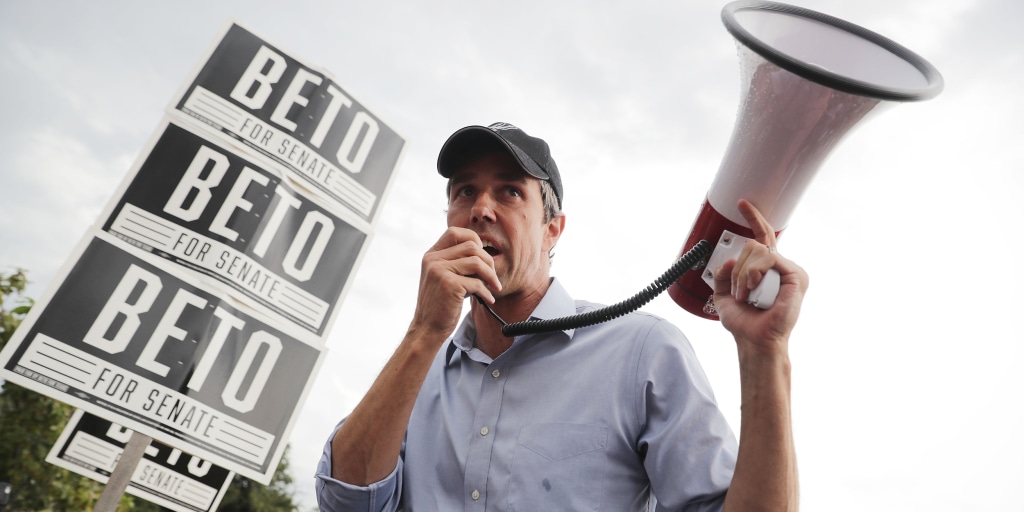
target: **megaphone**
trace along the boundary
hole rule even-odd
[[[725,261],[739,254],[745,241],[753,238],[753,232],[736,207],[740,198],[747,200],[760,210],[779,235],[786,226],[795,207],[826,157],[855,125],[895,102],[919,101],[935,97],[943,88],[942,76],[928,61],[888,38],[841,19],[799,7],[772,2],[737,1],[724,6],[721,19],[738,44],[742,83],[745,89],[735,126],[724,158],[682,250],[686,251],[702,239],[715,243],[715,250],[699,272],[687,272],[669,287],[669,294],[680,307],[698,316],[718,320],[712,297],[712,273]],[[778,291],[777,273],[765,278],[766,289],[755,289],[751,294],[758,307],[770,307]]]
[[[772,2],[737,1],[724,6],[721,20],[738,42],[744,91],[732,137],[720,167],[680,254],[672,267],[640,293],[614,305],[568,317],[507,323],[490,311],[502,324],[502,333],[507,337],[585,327],[610,320],[638,309],[667,288],[672,299],[685,310],[707,319],[719,319],[713,302],[712,273],[722,263],[739,254],[745,241],[755,236],[736,206],[741,198],[756,206],[780,235],[807,186],[828,154],[855,125],[894,102],[920,101],[934,97],[942,91],[943,79],[933,65],[904,47],[880,35],[843,20],[803,8]],[[779,274],[773,270],[750,295],[752,304],[762,308],[771,307],[778,292]],[[485,301],[476,299],[489,310]]]

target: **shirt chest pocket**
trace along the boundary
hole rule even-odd
[[[601,425],[565,423],[544,423],[526,426],[521,431],[513,454],[508,499],[510,509],[519,512],[598,510],[602,500],[608,471],[606,449],[608,441],[608,427]]]

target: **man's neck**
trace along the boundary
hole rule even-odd
[[[511,346],[515,339],[504,336],[501,332],[502,324],[496,319],[479,302],[473,301],[471,307],[471,313],[476,331],[475,346],[494,360]],[[495,304],[490,306],[493,311],[507,323],[512,323],[527,320],[547,293],[551,280],[547,278],[542,286],[529,293],[516,293],[498,298]]]

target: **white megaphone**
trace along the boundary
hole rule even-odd
[[[721,17],[728,31],[737,39],[741,63],[741,78],[745,88],[734,130],[725,156],[683,248],[684,252],[702,239],[717,245],[701,272],[688,272],[669,287],[669,295],[684,309],[703,318],[718,319],[712,299],[712,272],[729,259],[737,256],[753,233],[736,206],[740,198],[750,201],[780,233],[787,226],[791,214],[822,162],[852,127],[867,116],[893,101],[917,101],[932,98],[942,90],[943,78],[930,63],[897,43],[851,23],[807,9],[777,3],[739,1],[724,6]],[[751,295],[753,304],[764,309],[772,305],[778,292],[778,273],[773,271]]]

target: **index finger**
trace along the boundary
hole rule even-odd
[[[467,241],[471,241],[482,247],[482,243],[477,233],[468,229],[456,227],[449,227],[432,248],[432,250],[440,250],[460,244]]]
[[[751,203],[744,199],[739,199],[738,208],[752,229],[755,238],[758,242],[770,247],[775,247],[777,242],[775,231],[756,207]]]

